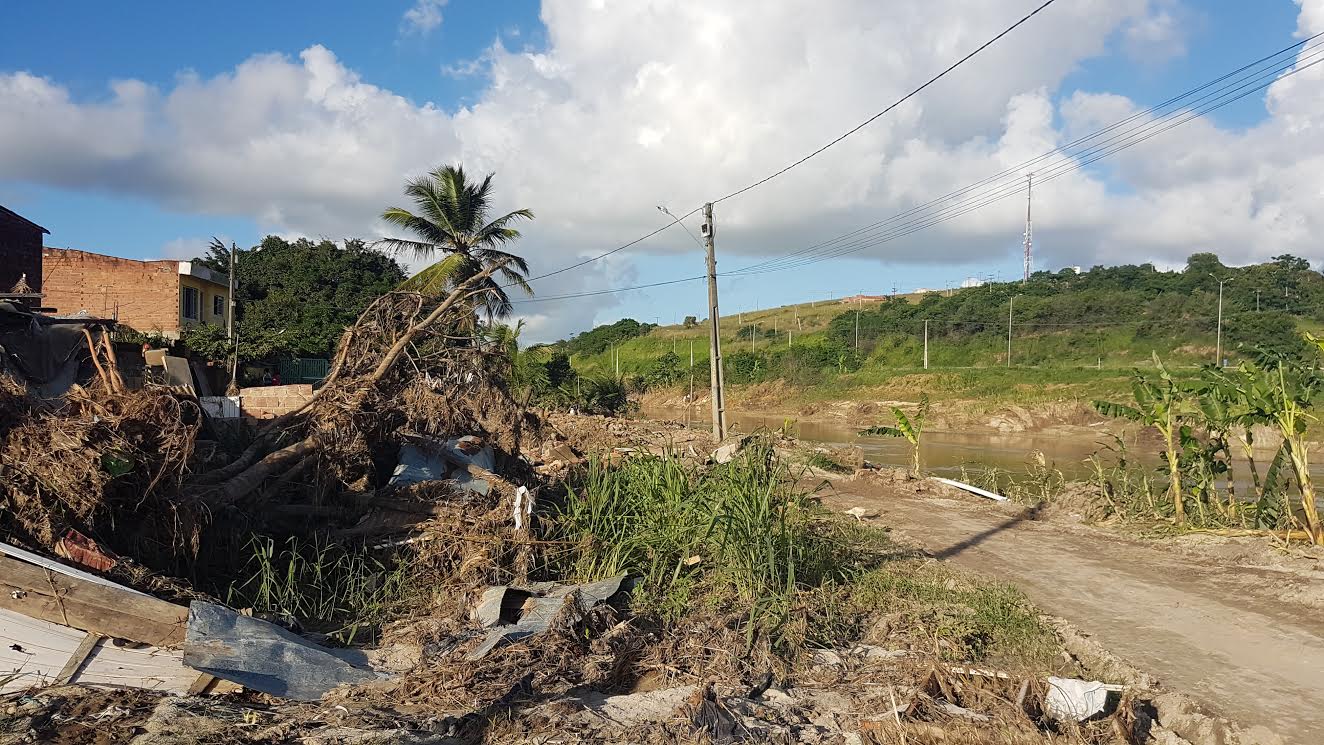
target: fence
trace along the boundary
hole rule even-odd
[[[330,363],[327,359],[309,358],[293,358],[280,361],[278,366],[282,384],[315,384],[321,381],[328,375]]]

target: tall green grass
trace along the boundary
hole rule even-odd
[[[701,604],[748,604],[751,635],[761,631],[778,638],[801,590],[848,580],[886,540],[880,532],[873,542],[858,535],[846,540],[835,521],[814,505],[809,494],[798,488],[790,467],[778,459],[769,444],[758,439],[746,447],[734,461],[708,470],[690,465],[673,455],[633,457],[614,468],[600,461],[591,462],[582,485],[571,488],[556,523],[560,539],[575,542],[575,549],[564,559],[566,575],[582,581],[628,572],[641,577],[635,599],[636,609],[653,612],[672,622]]]
[[[370,555],[366,548],[346,546],[323,539],[301,540],[294,536],[281,546],[268,536],[254,536],[247,545],[250,555],[243,573],[246,579],[232,583],[227,594],[226,604],[295,619],[314,630],[326,633],[347,644],[372,639],[380,625],[396,615],[410,593],[412,575],[409,562],[401,557],[391,563],[386,563]]]
[[[614,467],[593,461],[582,484],[572,487],[555,521],[558,538],[575,542],[559,570],[568,578],[585,581],[627,572],[640,577],[632,602],[635,613],[656,614],[664,623],[676,623],[693,612],[747,610],[747,641],[766,640],[774,652],[789,656],[807,647],[838,647],[861,639],[879,613],[902,613],[914,623],[884,643],[901,643],[903,637],[927,646],[941,639],[943,657],[974,660],[998,656],[1038,663],[1044,650],[1056,650],[1051,633],[1038,620],[1037,613],[1014,588],[973,582],[930,560],[916,560],[916,552],[893,543],[884,531],[823,510],[797,482],[796,475],[767,442],[755,440],[731,463],[709,469],[687,464],[673,454],[637,456]]]

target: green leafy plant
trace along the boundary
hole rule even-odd
[[[911,447],[911,474],[917,477],[922,476],[921,453],[920,449],[923,426],[930,410],[930,401],[927,394],[921,394],[915,411],[909,415],[899,407],[891,407],[897,426],[878,426],[859,431],[860,436],[884,436],[905,438]]]
[[[1180,441],[1180,424],[1186,412],[1185,403],[1187,392],[1166,370],[1155,353],[1153,359],[1157,372],[1152,378],[1137,371],[1132,379],[1132,390],[1135,406],[1129,406],[1106,401],[1094,401],[1094,407],[1105,416],[1127,419],[1156,429],[1164,440],[1164,455],[1169,473],[1169,496],[1173,504],[1175,519],[1179,525],[1184,525],[1186,520],[1179,453]]]

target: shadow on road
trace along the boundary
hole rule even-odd
[[[1041,502],[1033,507],[1027,508],[998,525],[985,530],[933,554],[936,559],[947,559],[983,542],[989,538],[1022,522],[1036,520],[1045,505]]]

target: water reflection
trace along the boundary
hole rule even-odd
[[[1104,449],[1116,442],[1107,432],[1073,435],[1034,433],[966,433],[934,431],[923,433],[921,454],[926,471],[937,475],[959,478],[963,469],[995,468],[1023,474],[1035,450],[1043,453],[1048,465],[1061,471],[1067,480],[1085,480],[1093,474],[1087,459],[1097,451],[1107,466],[1114,462],[1114,454]],[[866,460],[881,466],[908,467],[910,455],[908,443],[901,438],[860,437],[856,434],[861,425],[829,421],[801,421],[780,416],[743,412],[728,412],[728,425],[739,432],[751,432],[760,428],[777,429],[789,424],[791,433],[802,440],[832,445],[860,446]],[[1147,444],[1139,447],[1131,446],[1127,456],[1132,463],[1158,468],[1163,463],[1157,448]],[[681,410],[648,410],[642,413],[647,418],[686,422],[687,411]],[[709,426],[708,409],[696,409],[687,415],[690,426],[705,428]],[[1239,454],[1234,466],[1239,469],[1238,487],[1248,486],[1248,471]],[[1310,470],[1319,478],[1324,478],[1324,464],[1317,461]],[[1261,473],[1273,455],[1269,454],[1258,455]]]

